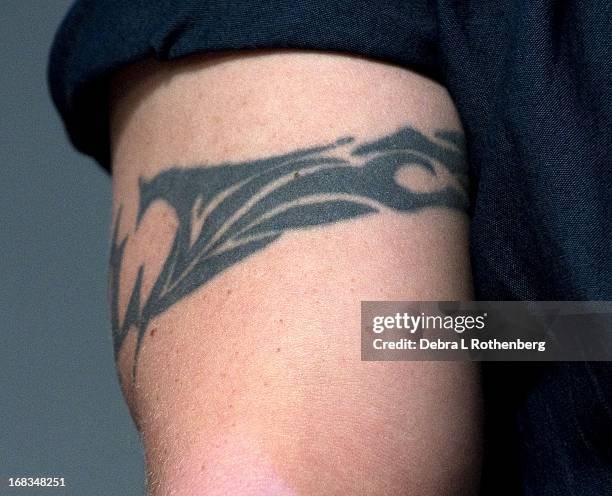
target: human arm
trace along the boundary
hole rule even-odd
[[[114,219],[111,279],[114,335],[122,387],[144,438],[151,494],[469,494],[478,484],[480,416],[478,370],[472,363],[360,361],[359,302],[363,300],[454,300],[471,298],[465,182],[465,161],[457,140],[462,130],[450,98],[441,86],[401,68],[342,55],[289,52],[257,52],[201,57],[166,64],[147,62],[128,68],[113,81],[111,132],[113,149]],[[407,157],[424,157],[435,166],[435,174]]]

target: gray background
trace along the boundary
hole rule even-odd
[[[64,490],[41,489],[37,490],[0,488],[2,494],[134,495],[144,493],[141,445],[122,399],[115,374],[106,303],[106,273],[110,200],[110,181],[108,176],[89,159],[76,153],[69,145],[58,117],[51,104],[46,85],[46,59],[54,32],[71,2],[63,0],[9,0],[3,2],[0,23],[1,37],[0,108],[0,219],[0,318],[0,478],[35,475],[65,477],[68,487]]]

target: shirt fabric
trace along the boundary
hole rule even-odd
[[[427,76],[448,88],[465,128],[472,192],[470,251],[477,299],[484,300],[612,300],[612,262],[610,209],[612,189],[612,3],[602,0],[502,0],[431,0],[257,0],[77,0],[60,26],[50,55],[49,76],[50,90],[73,144],[109,170],[107,83],[110,75],[119,68],[148,57],[170,60],[201,52],[262,48],[292,48],[345,52],[390,62]],[[612,364],[611,363],[483,364],[486,416],[483,494],[565,495],[576,494],[583,496],[612,494]]]

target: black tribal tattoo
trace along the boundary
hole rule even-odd
[[[298,150],[292,153],[241,163],[226,163],[215,166],[167,169],[150,180],[140,179],[140,196],[135,231],[153,202],[164,201],[175,211],[178,224],[171,248],[147,298],[143,302],[141,293],[144,265],[140,265],[122,321],[119,314],[119,289],[123,255],[128,235],[119,240],[121,208],[117,214],[113,231],[110,261],[110,287],[112,332],[116,357],[129,331],[134,329],[137,335],[132,374],[134,380],[138,355],[149,325],[154,318],[228,268],[277,240],[285,231],[338,222],[374,213],[384,208],[405,212],[415,212],[428,207],[439,207],[464,210],[468,207],[467,175],[462,134],[452,131],[438,131],[431,139],[413,128],[405,127],[392,134],[370,142],[356,144],[353,138],[343,138],[330,145]],[[426,191],[412,190],[396,182],[398,170],[407,167],[420,167],[439,181],[439,188]]]

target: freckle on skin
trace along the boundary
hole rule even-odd
[[[279,346],[276,350],[276,352],[280,352],[281,350],[281,349]]]
[[[150,337],[152,337],[156,334],[157,330],[157,328],[152,328],[150,331]]]

